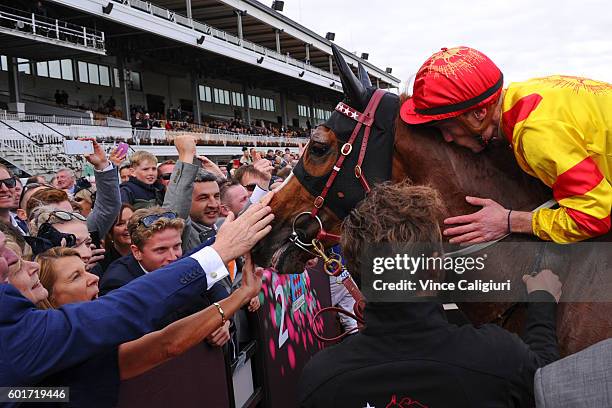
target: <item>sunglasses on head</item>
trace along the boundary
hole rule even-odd
[[[150,228],[156,221],[162,218],[173,219],[174,219],[178,218],[177,214],[173,212],[164,212],[166,213],[158,214],[153,214],[142,218],[139,222],[141,224],[146,228]]]
[[[248,184],[244,186],[247,191],[252,192],[253,192],[255,188],[258,185],[256,184]]]
[[[4,184],[7,188],[15,188],[16,184],[16,179],[14,178],[7,178],[5,179],[0,179],[0,185]]]
[[[163,180],[167,180],[166,181],[171,179],[171,173],[164,173],[160,175],[159,178]]]
[[[55,211],[54,211],[49,214],[49,218],[47,222],[52,218],[50,217],[54,217],[62,221],[70,221],[74,219],[76,219],[82,221],[87,221],[87,218],[80,214],[75,212],[69,212],[61,210],[57,210]]]

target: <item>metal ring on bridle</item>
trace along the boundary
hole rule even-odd
[[[298,219],[304,215],[306,215],[312,218],[311,212],[302,212],[297,215],[294,219],[292,225],[292,235],[290,239],[297,245],[303,247],[311,247],[314,245],[311,243],[306,243],[300,240],[300,238],[296,231],[296,223]],[[319,225],[319,231],[323,230],[322,222],[316,214],[314,217],[317,221]]]

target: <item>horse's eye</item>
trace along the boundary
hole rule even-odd
[[[329,145],[317,143],[313,143],[315,144],[312,144],[310,149],[312,154],[316,155],[317,156],[321,156],[325,155],[328,151],[329,149]]]

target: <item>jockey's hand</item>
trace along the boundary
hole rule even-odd
[[[471,214],[447,218],[443,221],[445,225],[452,225],[463,224],[463,225],[447,228],[443,232],[445,236],[454,236],[448,242],[453,243],[473,244],[491,241],[501,238],[508,233],[508,210],[493,200],[467,196],[466,201],[471,204],[477,206],[483,206],[480,210]]]

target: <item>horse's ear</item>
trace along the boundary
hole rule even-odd
[[[351,102],[358,109],[364,109],[368,101],[367,90],[354,74],[342,56],[340,51],[336,45],[332,43],[331,46],[333,53],[334,60],[338,68],[343,88],[343,90],[348,102]]]
[[[358,72],[359,80],[365,88],[372,87],[372,83],[371,82],[367,71],[360,61],[358,64]]]

